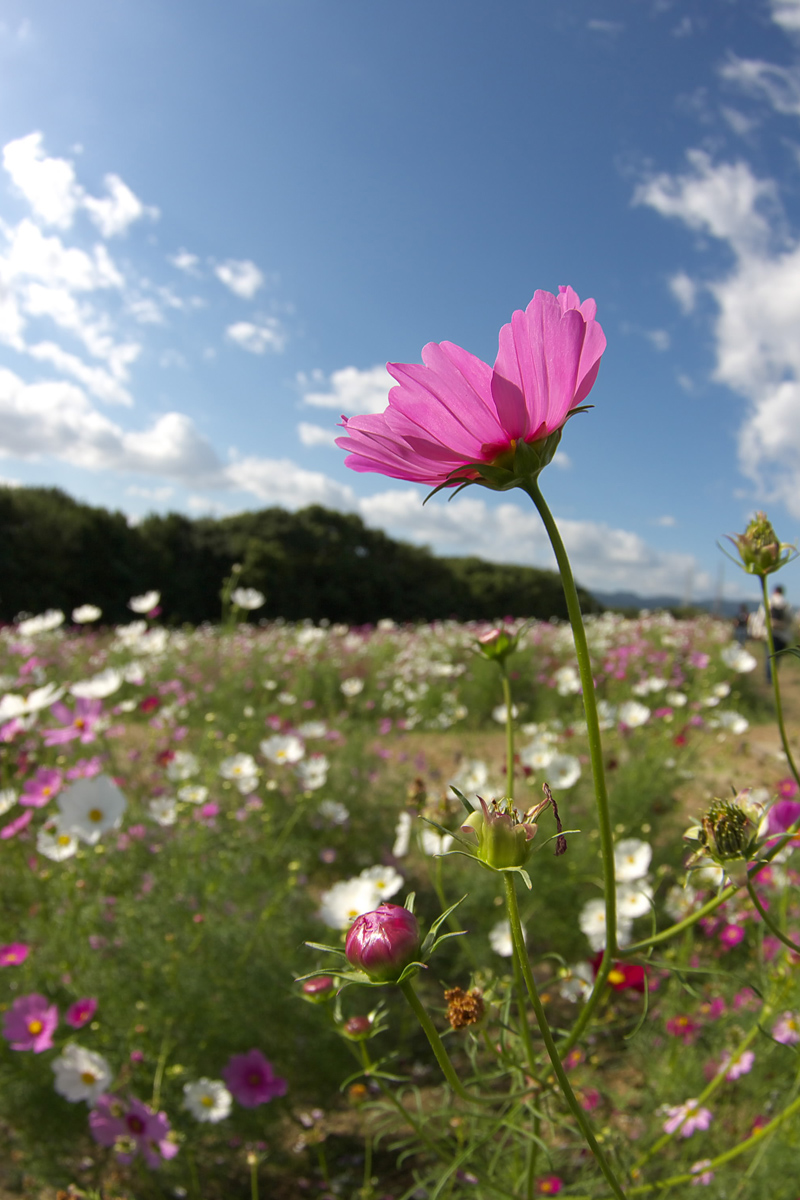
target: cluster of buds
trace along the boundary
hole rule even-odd
[[[773,527],[766,514],[760,510],[753,518],[743,534],[726,535],[731,543],[736,547],[740,560],[739,564],[745,572],[761,577],[774,573],[794,558],[797,552],[793,545],[779,542]]]
[[[763,815],[763,807],[750,799],[746,791],[735,796],[733,800],[722,800],[715,798],[698,825],[691,827],[683,836],[696,847],[688,866],[701,866],[710,860],[722,868],[733,881],[739,884],[746,883],[747,865],[758,856]]]

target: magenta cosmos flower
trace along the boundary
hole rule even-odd
[[[77,698],[75,712],[59,701],[51,706],[52,713],[61,724],[61,728],[46,729],[43,733],[43,741],[46,746],[58,745],[77,739],[84,744],[96,740],[96,728],[102,717],[102,701],[95,699]]]
[[[95,1141],[106,1147],[114,1147],[120,1161],[127,1164],[133,1160],[140,1153],[149,1167],[157,1169],[163,1160],[174,1158],[180,1148],[170,1135],[171,1130],[170,1123],[165,1113],[155,1112],[143,1102],[132,1096],[126,1103],[114,1096],[106,1094],[98,1098],[89,1116],[90,1130]]]
[[[0,967],[20,964],[25,961],[30,951],[29,945],[24,943],[13,943],[0,946]]]
[[[404,907],[384,902],[375,910],[359,916],[354,922],[347,935],[345,949],[346,956],[351,965],[364,971],[374,982],[395,982],[408,965],[416,960],[420,952],[420,933],[417,920],[413,913]]]
[[[586,399],[596,379],[606,340],[597,320],[595,300],[581,301],[571,287],[561,287],[557,296],[538,290],[525,311],[518,310],[500,332],[498,353],[493,369],[465,350],[449,342],[427,344],[422,351],[423,364],[386,364],[399,386],[391,388],[385,412],[342,419],[347,436],[337,439],[337,445],[349,452],[345,465],[361,472],[373,472],[433,486],[451,486],[474,481],[499,490],[517,486],[534,477],[553,458],[565,421]]]
[[[36,993],[25,996],[18,997],[4,1016],[3,1027],[3,1035],[10,1044],[11,1049],[17,1051],[33,1050],[36,1054],[49,1049],[53,1046],[53,1035],[58,1023],[58,1011],[56,1005],[50,1005],[46,997]]]
[[[251,1108],[285,1095],[288,1081],[275,1075],[271,1065],[259,1049],[253,1049],[243,1055],[233,1055],[222,1072],[222,1076],[229,1090],[240,1105]]]
[[[94,998],[86,997],[78,1000],[70,1006],[65,1016],[65,1020],[72,1028],[77,1029],[81,1028],[94,1017],[99,1002]]]

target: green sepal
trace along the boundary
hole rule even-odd
[[[415,892],[410,892],[405,901],[403,906],[405,909],[413,914],[414,910],[415,900]]]
[[[449,830],[437,822],[429,818],[423,816],[421,819],[436,829],[442,834],[452,838],[457,841],[462,845],[471,847],[473,844],[459,833]],[[442,857],[445,855],[437,855],[433,857]]]
[[[451,784],[450,789],[460,801],[467,812],[469,816],[475,811],[477,811],[469,802],[460,790]]]

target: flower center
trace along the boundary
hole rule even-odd
[[[97,1078],[93,1072],[88,1070],[83,1072],[82,1072],[80,1077],[82,1082],[88,1086],[93,1085],[97,1080]]]
[[[61,834],[57,839],[57,843],[62,846],[70,845],[71,840],[71,836],[67,834]]]
[[[623,972],[615,968],[609,972],[608,979],[611,984],[623,983],[625,979]]]
[[[257,1086],[263,1081],[260,1073],[252,1070],[247,1076],[247,1081],[250,1086]]]
[[[99,823],[103,818],[103,811],[97,808],[92,808],[87,815],[89,820],[94,823]]]
[[[201,1097],[200,1100],[201,1105],[207,1108],[212,1108],[214,1103],[213,1097],[207,1094]]]
[[[28,1022],[28,1030],[30,1034],[37,1035],[43,1031],[43,1022],[34,1018]]]
[[[128,1115],[126,1124],[127,1122],[128,1127],[134,1135],[141,1134],[144,1130],[145,1127],[144,1122],[141,1118],[135,1115]]]

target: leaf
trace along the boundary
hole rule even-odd
[[[450,786],[451,790],[461,802],[469,815],[476,811],[463,794],[458,788],[451,784]]]
[[[414,910],[415,898],[415,893],[411,892],[407,897],[404,904],[405,909],[413,914]]]
[[[457,832],[452,831],[430,818],[422,816],[421,819],[439,831],[443,835],[451,838],[468,847],[472,847],[474,843],[469,842],[464,836]]]
[[[341,948],[334,947],[324,944],[308,941],[307,940],[304,944],[309,947],[326,953],[338,955],[343,958],[347,958],[344,952]]]

